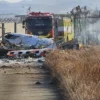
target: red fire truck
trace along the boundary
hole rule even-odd
[[[35,35],[45,38],[59,38],[64,39],[68,41],[72,40],[73,38],[74,40],[74,30],[73,26],[74,26],[71,18],[65,17],[61,17],[60,15],[58,16],[54,14],[47,12],[30,12],[27,16],[25,20],[23,22],[23,27],[25,27],[26,33],[29,34]]]
[[[68,48],[70,45],[71,42],[71,48],[75,46],[73,45],[77,44],[74,42],[74,26],[73,19],[71,17],[67,17],[54,14],[47,12],[30,12],[27,16],[23,22],[23,27],[25,28],[26,34],[36,35],[42,38],[54,38],[54,39],[58,45],[65,42],[69,45]]]
[[[47,13],[36,12],[32,12],[30,13],[29,13],[27,17],[23,22],[24,28],[25,26],[26,34],[28,34],[37,35],[41,37],[52,38],[54,38],[54,20],[51,19],[55,19],[54,18],[53,14]]]

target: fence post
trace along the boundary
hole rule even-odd
[[[5,30],[5,26],[3,22],[2,24],[2,41],[4,41]]]
[[[14,22],[14,31],[16,34],[17,30],[17,24],[18,23]]]

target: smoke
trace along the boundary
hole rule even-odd
[[[76,19],[79,21],[77,21],[75,30],[76,32],[76,37],[78,37],[78,41],[83,43],[84,45],[93,44],[93,45],[96,44],[100,44],[100,18],[96,17],[98,18],[95,17],[91,18],[93,17],[89,18],[84,18]]]
[[[89,26],[88,24],[86,31],[87,29],[88,35],[88,41],[91,42],[98,44],[100,44],[100,18],[94,18],[96,19],[92,18],[93,22],[95,19],[95,22],[93,24],[89,23]]]

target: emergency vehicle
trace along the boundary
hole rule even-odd
[[[63,17],[59,15],[58,17],[57,15],[47,12],[30,12],[27,16],[23,22],[23,28],[25,28],[25,33],[28,34],[36,35],[42,38],[53,38],[57,41],[60,40],[58,41],[65,42],[70,41],[74,39],[74,30],[72,18],[67,17]]]

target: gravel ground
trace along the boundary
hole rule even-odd
[[[44,58],[38,58],[34,59],[34,58],[20,59],[11,59],[4,58],[0,59],[0,66],[1,68],[12,67],[25,67],[29,66],[31,67],[34,66],[32,67],[36,66],[40,66],[40,68],[43,64]]]

